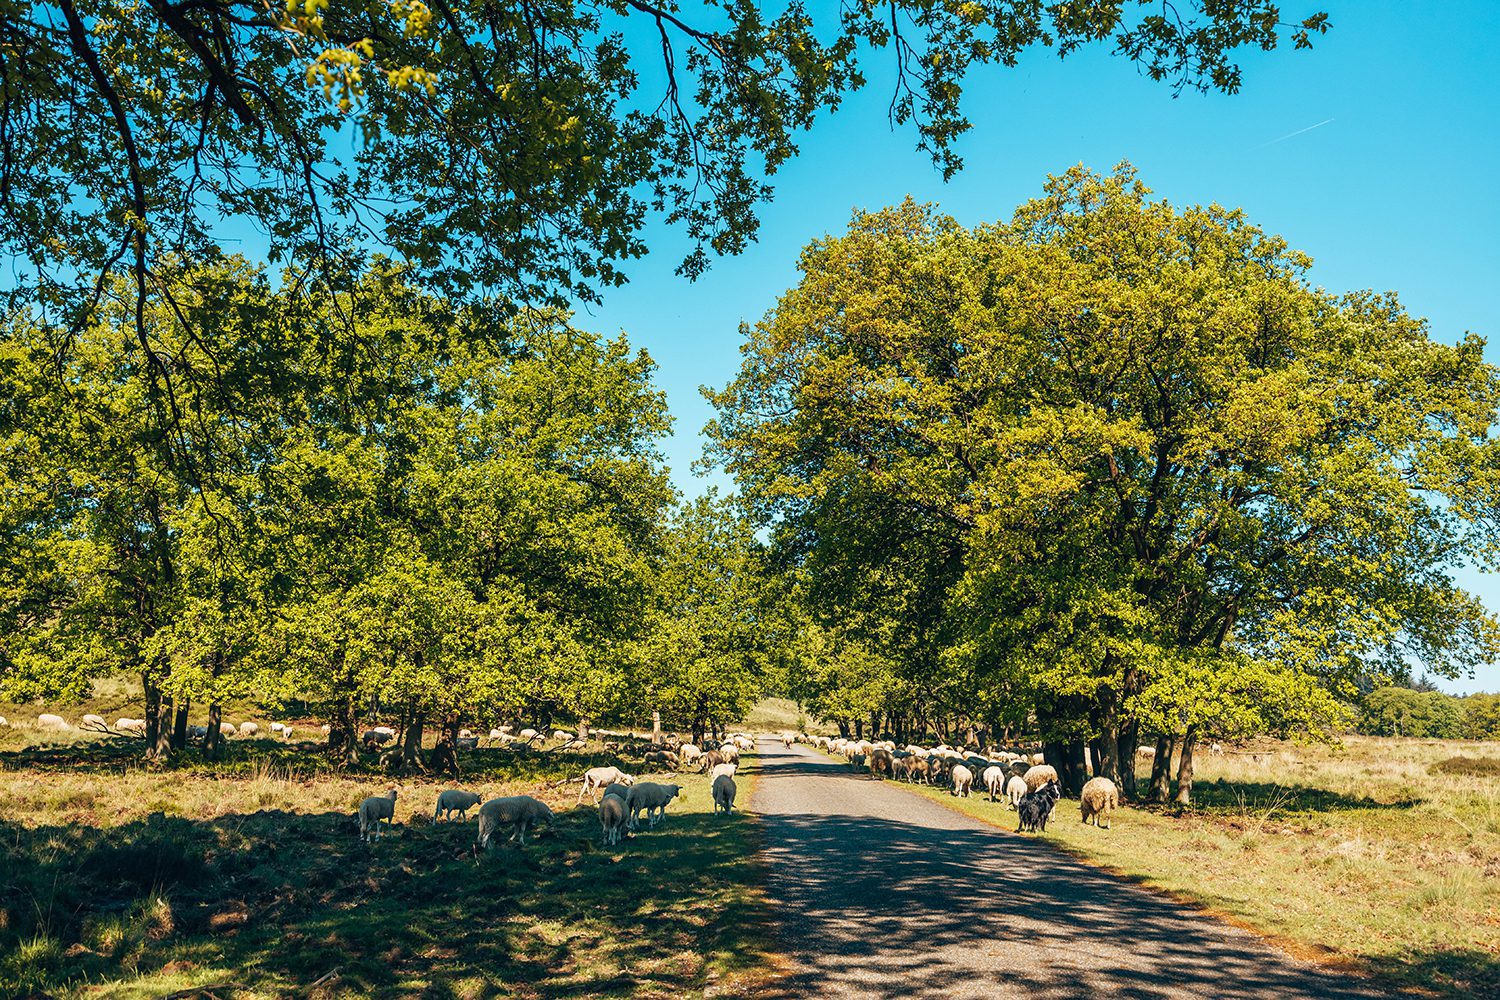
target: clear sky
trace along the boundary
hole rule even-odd
[[[1470,331],[1489,337],[1488,360],[1500,361],[1500,68],[1492,48],[1500,34],[1500,0],[1413,3],[1408,0],[1283,0],[1287,16],[1328,10],[1333,27],[1310,52],[1245,53],[1243,90],[1235,96],[1173,94],[1101,48],[1059,60],[1045,52],[1031,53],[1018,68],[989,70],[970,82],[965,105],[974,127],[961,142],[967,168],[946,185],[906,129],[892,132],[886,117],[890,79],[872,65],[870,85],[802,142],[802,155],[779,173],[775,202],[763,208],[760,240],[741,257],[718,260],[707,276],[691,284],[671,273],[683,253],[680,238],[660,227],[647,232],[654,254],[630,268],[632,282],[577,319],[580,325],[610,334],[623,330],[654,357],[678,425],[666,452],[680,489],[695,495],[713,480],[695,479],[688,470],[703,448],[700,430],[711,415],[697,386],[723,386],[739,365],[740,321],[755,321],[794,280],[798,250],[812,239],[844,229],[852,210],[877,208],[913,195],[970,224],[1009,217],[1016,205],[1039,192],[1046,175],[1080,162],[1101,172],[1128,158],[1155,192],[1177,204],[1216,202],[1246,209],[1252,221],[1315,257],[1313,280],[1331,290],[1396,290],[1410,312],[1429,318],[1434,336],[1451,341]],[[1449,691],[1500,690],[1500,666],[1490,666],[1473,679],[1442,683]],[[1467,572],[1463,583],[1500,611],[1500,578]]]

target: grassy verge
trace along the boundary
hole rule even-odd
[[[245,998],[289,996],[337,970],[309,995],[352,997],[680,997],[753,995],[769,968],[771,931],[761,891],[753,821],[713,817],[707,782],[701,775],[655,776],[687,786],[662,825],[612,849],[600,848],[597,814],[588,801],[575,806],[578,786],[550,784],[610,759],[600,755],[522,754],[481,750],[467,757],[464,787],[492,794],[533,793],[553,806],[558,819],[535,840],[471,857],[476,822],[431,823],[436,794],[452,782],[401,779],[395,833],[369,846],[358,842],[353,812],[357,800],[390,784],[382,777],[329,772],[313,753],[263,740],[235,743],[228,763],[208,765],[186,752],[167,771],[142,768],[136,743],[100,740],[0,754],[0,996],[149,997],[220,982],[244,985],[217,995]]]
[[[1043,838],[1081,858],[1199,905],[1266,936],[1302,957],[1351,965],[1391,985],[1414,986],[1444,997],[1500,996],[1500,768],[1484,763],[1500,757],[1500,744],[1351,738],[1339,748],[1266,744],[1251,752],[1201,757],[1193,810],[1123,807],[1108,831],[1081,824],[1077,801],[1062,801]],[[992,804],[982,795],[960,800],[937,788],[905,786],[950,808],[1013,831],[1016,817],[1004,801]]]

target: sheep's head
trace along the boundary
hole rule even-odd
[[[629,786],[634,784],[637,779],[633,776],[622,772],[619,775],[617,780],[622,784]]]

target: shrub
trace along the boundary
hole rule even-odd
[[[1478,757],[1454,756],[1431,766],[1430,770],[1437,773],[1492,777],[1500,776],[1500,758],[1492,757]]]

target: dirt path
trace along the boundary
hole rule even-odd
[[[1250,935],[1077,862],[1027,838],[1013,836],[884,782],[875,782],[800,746],[786,751],[778,741],[762,740],[757,746],[759,775],[751,805],[764,822],[771,896],[779,908],[784,947],[797,967],[784,987],[786,997],[915,998],[1006,997],[1051,998],[1251,998],[1272,1000],[1388,997],[1389,993],[1297,961]],[[1130,836],[1125,822],[1112,835]]]

